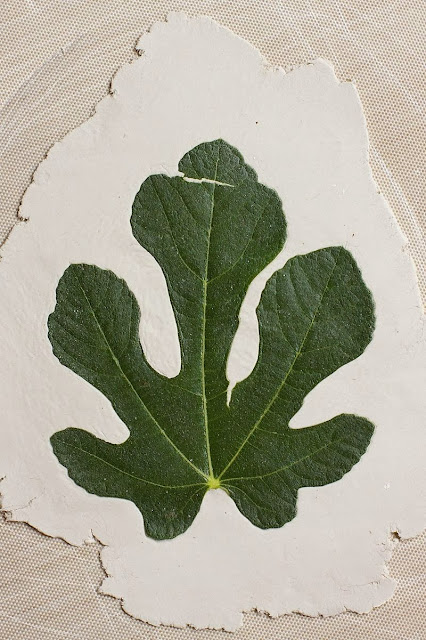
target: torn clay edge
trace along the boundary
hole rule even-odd
[[[284,75],[313,64],[317,61],[326,63],[330,68],[338,85],[349,83],[356,86],[356,82],[350,79],[340,80],[337,76],[332,63],[320,57],[310,61],[284,67],[270,63],[256,46],[207,15],[192,17],[183,12],[169,12],[163,21],[157,21],[140,35],[131,51],[134,55],[134,59],[121,65],[112,75],[106,95],[90,109],[88,117],[68,131],[61,139],[54,142],[43,154],[21,198],[17,209],[15,222],[0,246],[0,266],[4,248],[18,225],[30,223],[32,218],[21,216],[21,210],[26,193],[36,181],[38,171],[53,149],[62,144],[73,131],[96,116],[105,103],[116,98],[118,91],[115,86],[117,79],[125,69],[136,63],[145,53],[142,41],[156,30],[176,16],[189,20],[205,20],[215,23],[222,29],[227,31],[240,40],[249,43],[258,53],[260,62],[268,72],[278,72]],[[97,544],[99,561],[104,577],[96,589],[97,594],[118,600],[123,611],[131,617],[153,627],[166,627],[200,629],[191,624],[181,625],[154,624],[138,618],[126,610],[123,598],[111,595],[102,591],[103,580],[110,576],[102,560],[103,549],[107,547],[91,530],[92,538],[87,540],[81,545],[73,545],[60,536],[50,535],[41,531],[34,525],[14,517],[14,513],[29,506],[36,496],[24,505],[6,509],[2,507],[3,496],[1,490],[1,483],[7,476],[0,476],[0,514],[5,522],[17,522],[28,526],[44,536],[60,540],[68,545],[82,547]],[[402,249],[408,256],[412,264],[417,286],[417,295],[420,307],[425,315],[424,304],[421,295],[415,262],[409,248],[409,242],[398,220],[384,195],[373,173],[370,161],[370,140],[365,115],[359,93],[356,93],[364,120],[367,140],[366,159],[370,178],[380,196],[396,221],[403,242]],[[388,540],[386,546],[387,553],[382,566],[382,577],[389,577],[389,566],[394,552],[399,543],[420,537],[424,532],[423,528],[413,535],[403,536],[397,525],[394,523],[389,525]],[[254,612],[273,618],[295,614],[310,617],[335,617],[335,614],[328,616],[322,615],[312,616],[296,609],[283,614],[271,615],[268,611],[255,607],[241,612],[243,616],[247,613]],[[181,172],[177,171],[174,175],[179,176],[186,181],[199,183],[204,182],[213,183],[216,181],[204,178],[196,179],[187,177]],[[353,609],[345,607],[339,615],[348,612],[359,613]],[[209,629],[224,631],[224,627],[205,627]],[[393,580],[395,588],[388,601],[393,597],[398,584]],[[384,604],[371,607],[370,612]],[[230,187],[235,186],[219,182],[219,184]],[[413,226],[418,226],[413,219]],[[377,580],[370,583],[375,584]]]

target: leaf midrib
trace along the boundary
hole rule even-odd
[[[206,392],[205,369],[206,328],[207,293],[208,281],[209,262],[213,217],[215,202],[215,195],[216,183],[220,151],[220,147],[218,147],[212,190],[209,224],[207,238],[207,248],[205,264],[205,271],[203,281],[202,337],[201,346],[201,360],[200,364],[201,372],[201,384],[202,402],[207,459],[208,459],[209,477],[213,480],[214,474],[211,453],[208,421],[207,400]]]

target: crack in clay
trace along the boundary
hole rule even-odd
[[[30,499],[28,503],[22,506],[14,506],[0,509],[3,514],[4,514],[6,519],[8,520],[12,520],[14,516],[12,515],[16,512],[24,510],[31,506],[33,502],[37,499],[38,496],[34,496],[34,497]]]

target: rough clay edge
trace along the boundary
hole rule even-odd
[[[36,181],[41,167],[53,150],[62,145],[75,130],[92,121],[108,101],[115,99],[118,93],[116,85],[123,73],[146,54],[143,46],[155,31],[167,28],[168,23],[177,19],[188,21],[209,21],[255,49],[266,72],[278,72],[285,75],[304,67],[313,65],[318,62],[327,64],[333,74],[335,80],[338,85],[350,84],[356,88],[356,82],[350,79],[340,81],[331,62],[323,58],[319,57],[312,61],[286,67],[269,63],[259,50],[247,40],[236,34],[232,30],[206,15],[191,17],[184,12],[169,12],[163,21],[157,21],[139,37],[132,51],[136,58],[121,65],[112,75],[107,93],[93,108],[88,118],[69,131],[59,140],[53,143],[44,154],[33,174],[30,182],[25,189],[17,209],[16,221],[0,246],[0,263],[10,244],[10,240],[19,225],[30,223],[31,219],[21,215],[21,210],[28,192]],[[91,530],[92,540],[87,540],[81,545],[74,545],[60,536],[46,533],[25,520],[14,517],[15,510],[3,509],[1,505],[3,497],[1,490],[1,482],[7,477],[3,475],[0,479],[0,512],[5,522],[17,522],[25,524],[45,536],[60,540],[72,546],[100,545],[98,552],[100,566],[105,576],[96,589],[98,595],[112,598],[119,601],[122,610],[127,615],[152,627],[156,627],[227,631],[222,627],[206,627],[200,628],[190,624],[180,625],[152,624],[126,611],[124,599],[101,591],[105,578],[112,577],[108,572],[102,559],[103,549],[107,547]],[[370,141],[365,114],[358,91],[355,91],[365,127],[366,139],[366,163],[369,172],[369,176],[385,206],[395,221],[403,242],[402,248],[411,263],[417,285],[416,292],[420,308],[424,309],[415,264],[409,248],[409,242],[388,202],[382,193],[373,173],[370,162]],[[403,536],[396,525],[390,525],[386,553],[388,557],[382,564],[382,577],[389,579],[389,564],[398,543],[420,537],[425,531],[424,527],[412,535]],[[244,614],[255,612],[274,618],[295,614],[309,617],[336,617],[346,612],[361,613],[345,606],[340,613],[327,616],[323,614],[311,616],[297,609],[279,615],[272,615],[267,611],[254,607],[240,612],[241,618],[240,630],[244,623]],[[391,596],[381,604],[372,607],[368,613],[388,602],[394,595],[397,583],[393,578],[394,588]],[[377,580],[368,584],[378,584]]]

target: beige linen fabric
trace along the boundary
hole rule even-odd
[[[139,35],[172,10],[209,15],[258,47],[270,63],[290,68],[322,56],[333,63],[340,80],[355,80],[364,106],[369,129],[371,167],[378,186],[389,201],[409,241],[409,248],[415,260],[424,301],[426,297],[426,215],[425,211],[426,135],[425,121],[426,109],[426,5],[423,0],[230,0],[0,0],[0,241],[6,237],[16,220],[18,205],[36,167],[53,143],[87,118],[108,90],[109,80],[118,67],[136,55],[132,49]],[[219,640],[224,632],[154,628],[123,613],[117,601],[96,593],[103,575],[99,562],[97,544],[76,549],[59,540],[47,538],[23,523],[0,522],[0,638],[7,640],[100,640]],[[368,615],[343,614],[334,618],[312,619],[294,614],[273,620],[257,613],[246,614],[244,627],[233,636],[237,639],[300,640],[420,640],[426,639],[426,536],[398,543],[389,570],[399,583],[394,599]]]

